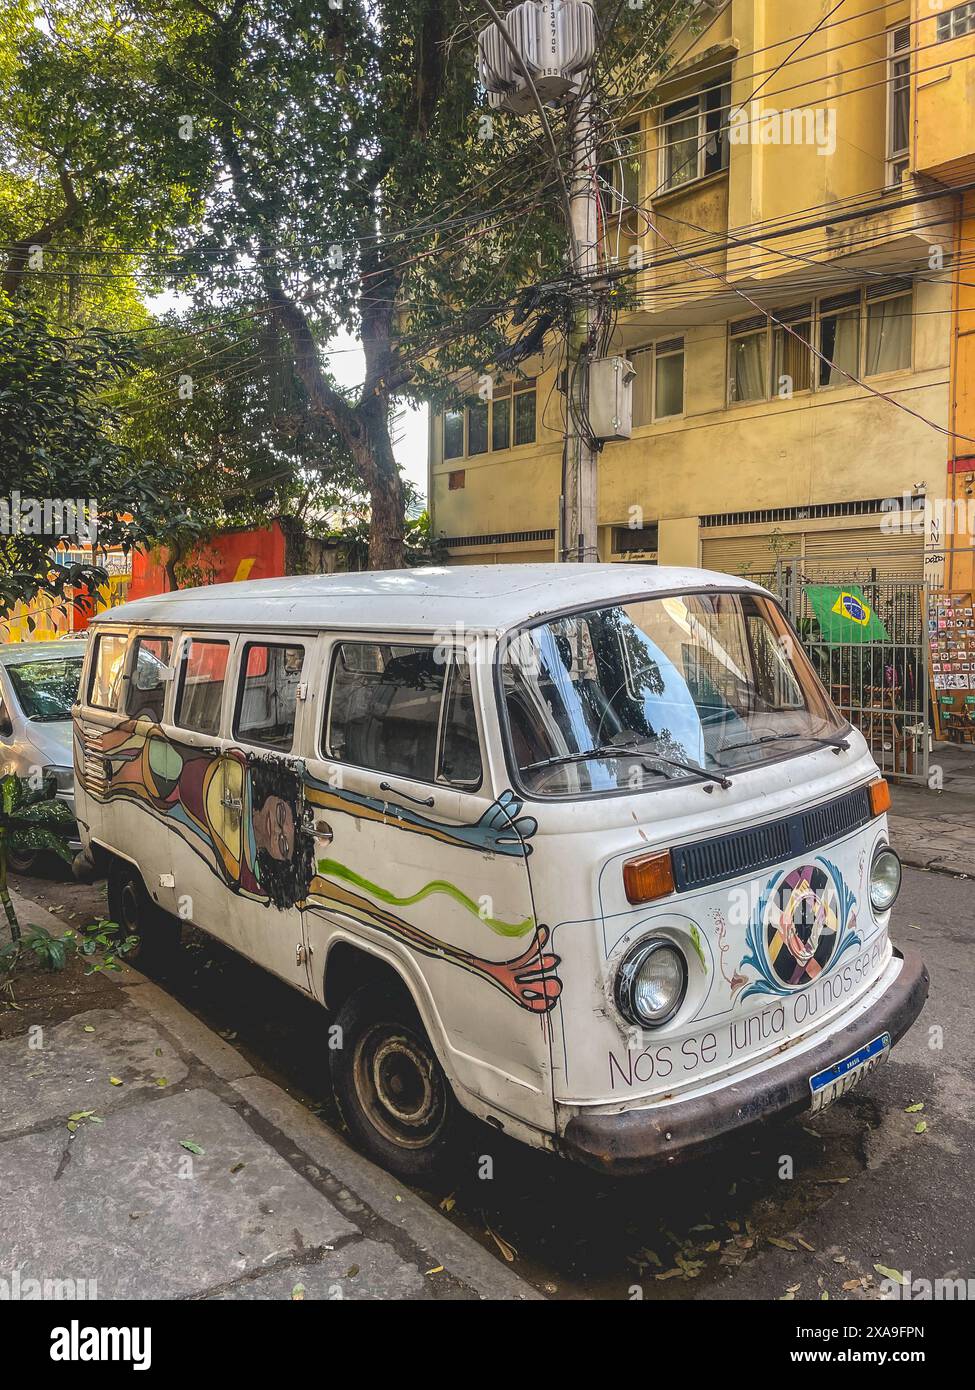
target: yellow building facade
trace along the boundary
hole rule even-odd
[[[626,290],[609,352],[627,354],[635,369],[632,437],[604,444],[599,463],[599,545],[602,559],[697,565],[739,573],[768,574],[782,557],[845,557],[887,573],[923,574],[959,587],[971,582],[971,539],[947,504],[975,493],[975,276],[965,270],[975,245],[975,111],[975,3],[934,9],[928,0],[845,0],[734,0],[701,8],[697,34],[678,34],[664,79],[623,117],[599,167],[606,268]],[[564,401],[560,391],[561,345],[554,342],[524,367],[526,380],[492,382],[493,400],[471,375],[469,399],[430,419],[429,493],[433,525],[453,564],[558,559]]]

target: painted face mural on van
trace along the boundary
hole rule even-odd
[[[111,730],[89,729],[86,738],[89,756],[101,758],[108,783],[100,790],[92,778],[85,782],[90,795],[100,800],[128,799],[171,826],[233,891],[284,909],[295,906],[312,911],[333,908],[391,936],[423,954],[448,961],[486,981],[532,1012],[547,1012],[556,1006],[562,987],[557,971],[559,957],[546,949],[550,930],[530,917],[512,921],[484,915],[462,886],[436,879],[400,896],[334,859],[314,860],[314,837],[308,823],[314,811],[326,809],[429,837],[458,847],[524,857],[531,851],[526,841],[538,829],[534,818],[520,816],[521,804],[508,790],[473,825],[450,825],[401,806],[335,788],[276,755],[235,748],[203,748],[173,739],[152,722],[135,720]],[[529,946],[507,959],[495,962],[428,933],[389,908],[410,906],[438,894],[452,899],[497,935],[512,937],[533,933]]]

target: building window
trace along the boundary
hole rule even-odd
[[[602,172],[600,197],[605,221],[614,222],[621,218],[628,229],[635,225],[635,215],[640,203],[640,178],[642,163],[641,128],[638,122],[625,127],[614,140],[603,149],[600,163]]]
[[[913,288],[910,279],[875,282],[867,287],[820,300],[817,305],[805,304],[775,310],[729,324],[729,402],[734,403],[766,400],[775,395],[786,397],[800,391],[856,384],[858,378],[911,369],[912,363],[913,322]]]
[[[613,541],[612,546],[614,554],[656,554],[659,546],[659,523],[654,522],[640,528],[632,528],[628,526],[613,527]]]
[[[912,360],[912,292],[909,283],[905,286],[901,283],[895,286],[881,284],[869,287],[867,291],[867,314],[865,375],[872,376],[910,368]]]
[[[727,169],[729,153],[727,114],[730,102],[730,87],[725,83],[663,106],[658,127],[659,139],[659,192],[664,193],[676,189],[699,178]]]
[[[536,394],[534,381],[525,383],[519,382],[514,384],[514,446],[534,443],[536,436]]]
[[[945,41],[960,37],[975,31],[975,3],[967,3],[956,6],[946,13],[937,17],[937,41]]]
[[[457,408],[452,408],[444,411],[443,422],[443,455],[446,460],[463,457],[464,452],[464,410]]]
[[[764,400],[768,398],[769,380],[769,320],[762,315],[750,319],[738,321],[729,325],[730,344],[729,365],[730,398],[733,403]]]
[[[810,390],[812,386],[812,305],[807,303],[788,308],[776,313],[777,324],[773,327],[773,394],[786,399],[797,392]]]
[[[465,488],[466,484],[466,474],[465,470],[454,470],[448,473],[448,490],[460,490]]]
[[[443,459],[447,461],[458,458],[479,456],[490,451],[504,451],[514,446],[534,443],[536,436],[536,388],[534,379],[494,386],[492,399],[486,400],[472,398],[463,406],[445,410],[443,417]]]
[[[628,355],[636,372],[633,387],[633,426],[648,425],[659,420],[681,416],[684,408],[684,338],[674,338],[632,350]]]
[[[818,345],[821,356],[817,361],[817,385],[822,389],[847,385],[858,375],[860,350],[860,291],[855,291],[823,300],[820,305]]]
[[[910,90],[911,68],[911,31],[910,24],[888,31],[888,77],[887,186],[899,185],[910,164]]]
[[[476,399],[469,402],[467,409],[468,431],[467,452],[469,456],[476,456],[488,452],[488,425],[489,409],[488,402]]]

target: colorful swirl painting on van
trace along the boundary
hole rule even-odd
[[[309,815],[321,810],[373,821],[457,847],[526,858],[538,823],[520,815],[521,803],[509,790],[501,794],[475,824],[453,826],[400,805],[337,788],[308,774],[299,760],[237,748],[200,747],[176,741],[150,720],[133,720],[107,730],[90,727],[83,729],[78,772],[88,794],[99,801],[129,800],[172,827],[232,892],[283,909],[335,909],[429,956],[445,960],[486,981],[532,1013],[552,1010],[561,992],[557,956],[546,949],[550,930],[530,917],[512,922],[482,914],[462,886],[434,879],[412,894],[398,896],[333,859],[314,860],[314,836],[307,823]],[[431,935],[391,910],[439,893],[460,904],[501,937],[533,936],[528,946],[507,960],[493,961]]]

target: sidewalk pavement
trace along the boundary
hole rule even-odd
[[[937,770],[944,789],[939,791],[907,783],[891,785],[892,807],[889,817],[891,842],[905,864],[952,874],[975,877],[975,745],[936,744],[930,756],[929,773]]]
[[[542,1296],[415,1195],[357,1153],[281,1087],[256,1074],[245,1058],[156,985],[131,969],[113,979],[110,1004],[0,1042],[0,1280],[74,1280],[99,1299],[534,1299]],[[64,924],[15,893],[19,919],[61,934]]]

